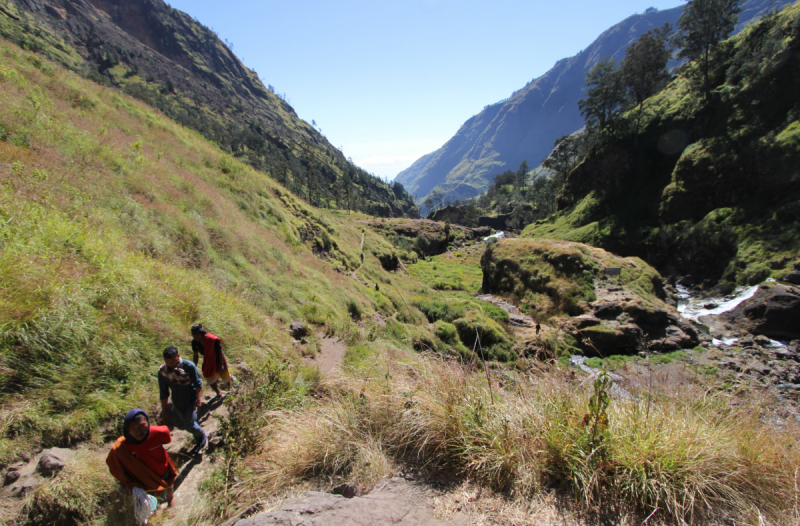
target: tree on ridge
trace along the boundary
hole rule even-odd
[[[734,29],[741,11],[740,0],[689,0],[688,4],[677,23],[679,31],[673,36],[672,43],[681,48],[679,56],[697,62],[702,78],[702,88],[706,102],[711,93],[710,74],[715,52],[720,43],[728,37]]]

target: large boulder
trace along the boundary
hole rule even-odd
[[[688,335],[679,327],[674,325],[671,325],[666,328],[664,337],[650,341],[650,349],[654,351],[663,352],[667,352],[694,347],[698,342],[695,335],[694,339]]]
[[[387,524],[413,526],[443,526],[451,523],[443,522],[435,517],[432,505],[435,494],[423,485],[397,477],[382,481],[375,490],[364,496],[353,495],[351,499],[344,496],[311,491],[301,497],[285,501],[277,510],[229,521],[222,526],[316,525],[339,526],[369,524],[380,525]]]
[[[646,349],[669,351],[694,347],[700,343],[698,331],[678,314],[675,308],[666,303],[663,281],[657,271],[638,258],[624,258],[595,247],[564,241],[520,238],[502,240],[488,247],[481,260],[483,275],[482,288],[484,292],[502,295],[519,305],[528,306],[528,313],[537,319],[567,318],[558,324],[562,331],[570,335],[575,345],[587,354],[634,354]]]
[[[772,339],[786,341],[800,339],[800,288],[795,286],[773,283],[766,283],[761,285],[755,295],[738,306],[733,310],[719,316],[736,332],[743,333],[762,334]]]
[[[638,351],[639,343],[643,335],[641,328],[634,324],[617,325],[606,324],[583,328],[574,334],[577,338],[579,348],[588,356],[600,355],[605,356],[619,354],[634,354]]]

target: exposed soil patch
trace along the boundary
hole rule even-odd
[[[194,445],[194,440],[191,434],[185,431],[176,430],[172,431],[173,441],[167,446],[167,450],[178,467],[178,476],[174,486],[175,490],[174,508],[168,509],[161,525],[169,526],[186,523],[196,498],[199,494],[199,486],[207,477],[210,471],[215,468],[215,456],[207,454],[197,457],[191,457],[186,454]],[[216,400],[209,404],[210,395],[205,395],[206,403],[198,410],[198,422],[205,431],[208,437],[210,445],[206,452],[213,448],[220,426],[220,419],[228,416],[228,409],[222,404],[222,400]]]
[[[328,336],[321,332],[316,335],[320,341],[320,351],[317,355],[312,355],[306,358],[307,363],[314,364],[318,366],[322,376],[331,376],[342,370],[341,369],[347,345],[342,339]]]

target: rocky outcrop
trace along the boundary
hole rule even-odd
[[[28,461],[10,465],[3,477],[3,488],[0,494],[5,497],[22,498],[41,485],[44,480],[56,476],[75,456],[75,450],[61,448],[52,448],[44,450],[33,458],[26,457]]]
[[[443,526],[450,523],[435,519],[432,508],[432,491],[423,486],[399,477],[379,482],[377,489],[364,496],[355,496],[348,498],[342,495],[310,491],[304,497],[288,500],[276,511],[258,514],[235,522],[231,526],[262,526],[273,525],[310,526],[314,525],[343,526],[366,524],[388,524],[412,526]]]
[[[307,327],[303,324],[299,322],[292,322],[289,329],[292,335],[292,337],[298,340],[308,335],[308,331]]]
[[[623,299],[610,297],[604,289],[604,283],[599,281],[597,289],[604,300],[589,304],[589,314],[572,317],[561,325],[561,329],[569,333],[577,341],[577,345],[586,355],[634,354],[643,350],[667,352],[694,347],[700,343],[700,335],[692,325],[681,318],[675,310],[666,304],[662,308],[645,306],[634,298]]]
[[[800,260],[794,264],[793,268],[783,279],[784,281],[793,284],[800,284]]]
[[[775,283],[766,283],[761,285],[755,295],[730,312],[719,315],[731,332],[740,334],[747,333],[758,335],[763,335],[775,340],[786,341],[800,339],[800,287]]]
[[[36,471],[44,477],[51,477],[61,471],[66,466],[66,462],[74,457],[74,452],[67,449],[54,448],[49,450],[44,451],[37,464]]]
[[[733,381],[750,385],[756,384],[772,388],[778,392],[783,400],[796,407],[800,399],[800,340],[796,340],[784,347],[774,347],[769,345],[769,341],[765,336],[741,338],[734,346],[727,349],[719,361],[712,361],[719,371],[720,375],[728,381]]]
[[[664,301],[666,295],[660,274],[643,261],[633,258],[622,258],[598,248],[580,244],[553,240],[507,239],[489,246],[481,260],[484,292],[511,296],[520,306],[525,305],[534,318],[563,317],[558,326],[562,334],[567,334],[574,343],[570,343],[588,355],[634,354],[646,350],[665,352],[695,347],[703,338],[693,326],[679,315],[675,308]]]
[[[464,220],[464,208],[462,207],[450,205],[432,212],[428,214],[427,219],[443,222],[449,220],[453,224],[463,224]]]

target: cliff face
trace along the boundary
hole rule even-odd
[[[379,215],[401,215],[415,212],[411,198],[354,166],[313,127],[298,117],[292,107],[264,85],[255,71],[248,69],[214,33],[187,14],[172,8],[160,0],[0,0],[0,36],[52,58],[94,80],[117,88],[159,109],[176,121],[195,130],[253,166],[273,175],[296,193],[323,207],[353,207]],[[340,191],[346,178],[348,186],[346,196]]]
[[[618,61],[624,58],[625,50],[644,33],[665,23],[675,25],[683,7],[629,17],[600,35],[589,47],[573,57],[561,60],[547,73],[531,82],[506,101],[489,106],[466,122],[454,137],[440,149],[422,158],[396,177],[412,193],[424,197],[435,189],[451,199],[461,199],[477,195],[485,190],[494,175],[510,169],[515,171],[524,159],[532,166],[538,165],[551,152],[555,139],[579,130],[584,124],[577,105],[583,94],[586,73],[606,55]],[[738,30],[770,8],[769,0],[749,0],[744,3]]]

